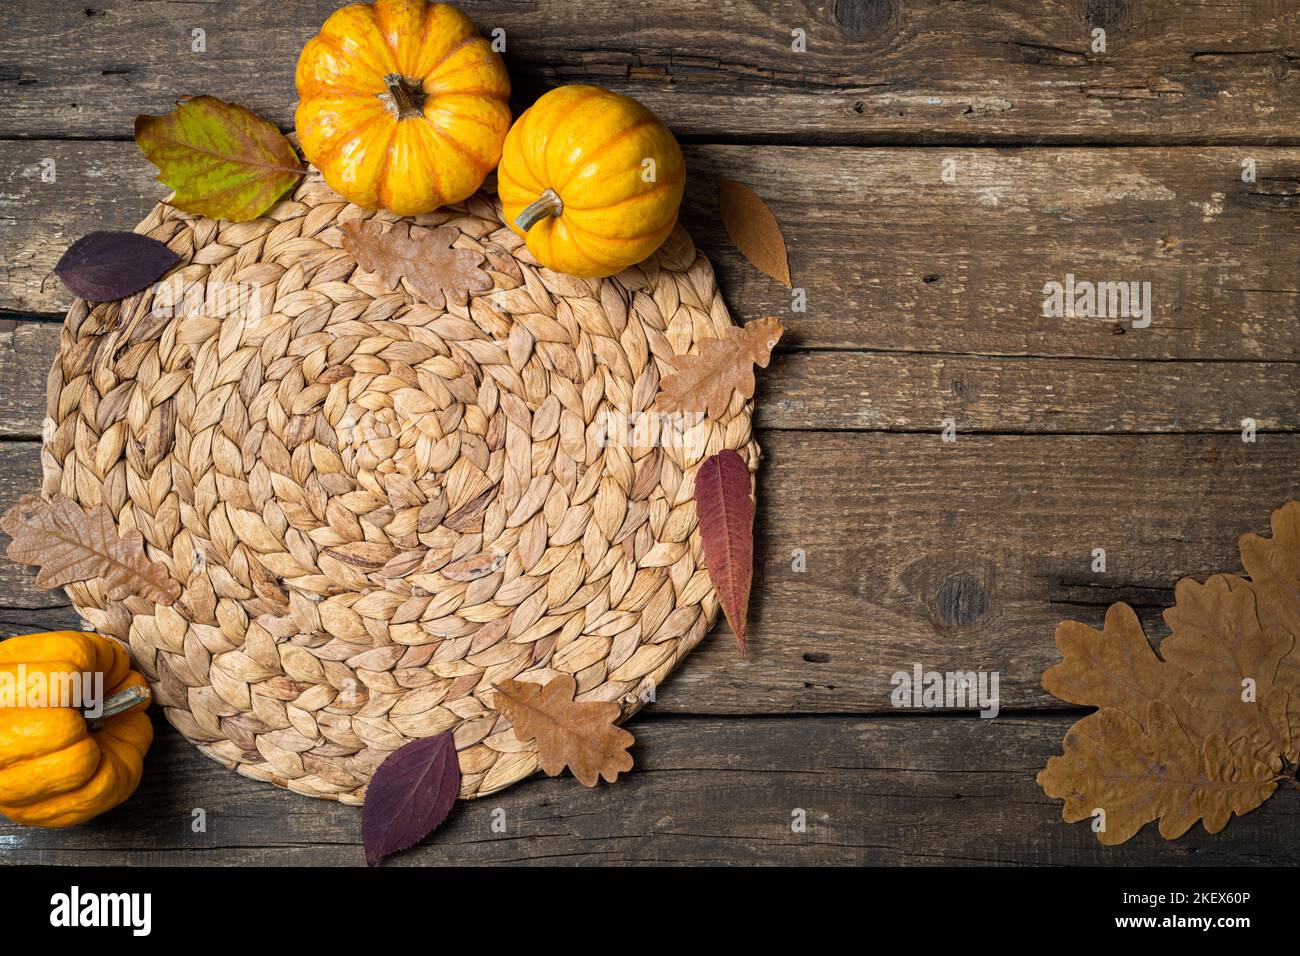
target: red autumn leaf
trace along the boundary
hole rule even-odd
[[[434,736],[411,741],[390,754],[377,769],[366,791],[362,820],[362,835],[367,863],[372,866],[385,856],[411,847],[441,825],[452,808],[459,792],[461,776],[456,747],[452,733],[446,732]]]
[[[753,566],[753,508],[750,473],[744,459],[734,450],[726,449],[704,461],[698,470],[695,479],[694,497],[697,505],[697,514],[708,572],[728,621],[735,632],[742,655],[745,651],[745,629]]]

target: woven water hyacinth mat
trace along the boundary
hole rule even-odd
[[[168,244],[183,261],[154,288],[117,303],[72,306],[49,382],[43,493],[110,507],[121,531],[134,527],[184,590],[173,606],[158,606],[138,596],[110,602],[100,578],[67,587],[75,607],[95,629],[126,641],[171,723],[207,755],[251,777],[314,796],[359,804],[376,766],[410,739],[454,731],[466,799],[497,791],[535,771],[538,757],[493,707],[493,684],[509,677],[543,683],[562,673],[576,677],[580,700],[617,701],[628,716],[704,636],[719,610],[706,570],[691,493],[699,462],[723,448],[735,448],[756,467],[750,404],[737,395],[725,415],[667,427],[652,410],[666,362],[732,324],[708,263],[679,226],[655,257],[608,280],[576,279],[542,269],[501,220],[495,197],[487,193],[412,221],[459,230],[455,247],[481,251],[493,288],[433,306],[365,271],[343,250],[341,223],[389,216],[346,204],[313,173],[265,218],[243,223],[214,222],[159,204],[136,230]]]

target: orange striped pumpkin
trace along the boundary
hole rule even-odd
[[[510,121],[508,74],[501,59],[467,16],[453,7],[424,0],[379,0],[372,4],[353,3],[334,12],[302,50],[295,75],[299,99],[295,119],[301,150],[334,190],[352,203],[408,215],[424,213],[471,196],[498,162]]]
[[[5,700],[0,708],[0,813],[21,824],[58,828],[80,824],[120,804],[135,791],[143,774],[143,760],[153,738],[152,724],[145,712],[150,696],[144,677],[132,669],[124,646],[95,633],[64,631],[17,636],[0,642],[0,674],[15,700]],[[86,675],[99,675],[106,694],[98,720],[90,726],[82,712],[67,701],[51,700],[54,687],[69,687]]]
[[[508,134],[498,174],[498,188],[506,219],[516,233],[526,237],[528,249],[539,262],[556,271],[583,277],[607,277],[648,257],[663,243],[676,222],[685,180],[684,160],[675,138],[653,113],[633,99],[594,86],[574,85],[552,89],[521,115]]]

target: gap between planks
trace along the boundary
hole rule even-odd
[[[462,5],[485,33],[503,28],[517,110],[551,85],[593,82],[638,97],[684,137],[793,138],[833,141],[907,140],[952,138],[1023,142],[1121,140],[1275,143],[1296,138],[1297,90],[1285,80],[1295,61],[1296,23],[1276,0],[1239,0],[1229,4],[1157,5],[1134,14],[1123,2],[1083,4],[1073,0],[1002,0],[997,4],[920,4],[886,0],[848,0],[811,6],[789,1],[729,6],[724,28],[715,5],[681,0],[612,6],[599,0],[502,5],[488,0],[466,0]],[[40,3],[12,4],[0,50],[0,79],[17,90],[0,111],[0,131],[95,136],[125,132],[136,113],[165,111],[179,93],[210,90],[287,126],[296,100],[291,66],[337,0],[303,0],[290,4],[239,2],[177,5],[147,0],[98,0],[93,7]],[[1100,26],[1107,34],[1107,50],[1094,52],[1092,31]],[[205,48],[194,51],[191,30],[205,28]],[[797,51],[794,30],[802,30],[806,45]]]
[[[1142,362],[1073,358],[796,348],[779,350],[759,378],[756,424],[761,431],[875,431],[908,434],[937,434],[951,418],[959,433],[991,435],[1044,434],[1060,435],[1241,433],[1244,419],[1253,420],[1258,434],[1300,431],[1291,397],[1300,393],[1300,362]],[[0,441],[41,437],[45,412],[45,374],[58,350],[59,323],[0,318]]]

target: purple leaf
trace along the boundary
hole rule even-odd
[[[69,290],[80,298],[97,302],[119,300],[142,290],[158,279],[180,261],[180,257],[161,242],[136,233],[117,231],[95,231],[75,241],[63,255],[54,270]]]
[[[372,866],[385,856],[411,847],[437,828],[446,818],[459,792],[461,774],[453,734],[447,732],[413,741],[391,753],[377,769],[366,791],[362,819],[362,835],[367,863]]]

